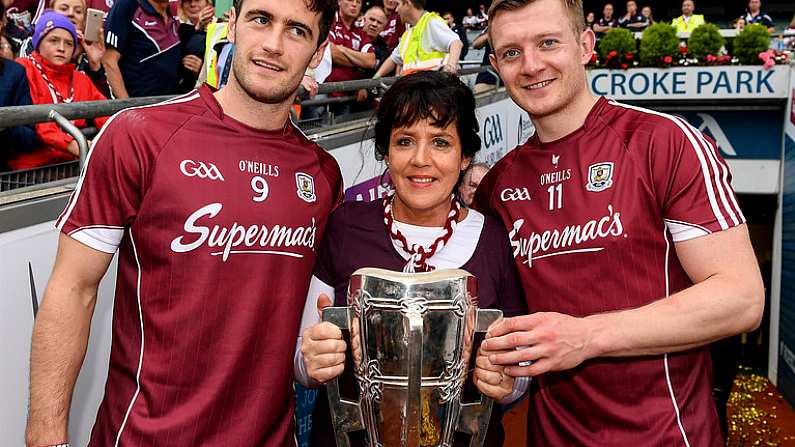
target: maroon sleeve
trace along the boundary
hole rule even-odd
[[[662,207],[664,219],[674,241],[683,241],[730,228],[744,223],[745,219],[740,209],[731,185],[731,174],[728,166],[720,154],[714,141],[678,117],[671,117],[670,125],[658,126],[661,130],[661,135],[653,135],[650,167],[658,200]]]
[[[131,225],[137,214],[146,186],[145,179],[149,171],[152,157],[144,148],[141,141],[136,141],[134,135],[145,135],[146,120],[134,111],[122,112],[111,118],[95,140],[77,187],[57,223],[57,227],[64,233],[93,248],[108,253],[114,253],[124,234],[124,230]]]
[[[502,281],[498,290],[497,301],[497,307],[502,310],[505,317],[512,317],[520,315],[524,315],[528,313],[527,301],[521,286],[520,278],[506,231],[499,223],[496,223],[496,231],[498,235],[498,239],[495,244],[498,248],[498,255],[495,260],[497,260],[502,272]]]
[[[343,246],[346,225],[345,218],[345,207],[339,207],[330,216],[327,225],[326,230],[320,244],[314,267],[313,275],[326,284],[332,287],[336,287],[335,255],[340,254]]]

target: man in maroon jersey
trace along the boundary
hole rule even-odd
[[[68,413],[73,387],[83,358],[98,284],[116,250],[119,257],[109,371],[104,395],[91,436],[91,446],[130,445],[293,446],[292,355],[316,252],[330,213],[342,201],[342,177],[333,158],[303,135],[288,119],[290,106],[306,68],[318,65],[334,10],[330,1],[237,0],[229,21],[229,39],[237,48],[228,85],[216,94],[207,86],[180,98],[159,105],[128,110],[115,115],[97,137],[76,190],[57,224],[61,233],[57,259],[34,329],[31,359],[31,394],[27,433],[28,445],[51,445],[66,442]]]
[[[682,119],[596,97],[589,92],[584,67],[592,55],[596,37],[584,26],[581,0],[495,0],[490,11],[491,61],[514,101],[529,113],[537,132],[529,141],[510,152],[487,174],[476,193],[475,208],[500,217],[507,229],[531,314],[507,319],[491,328],[485,349],[512,351],[490,356],[491,363],[505,365],[508,375],[533,377],[528,425],[529,445],[722,446],[712,394],[707,343],[758,327],[763,307],[763,287],[744,219],[730,185],[730,174],[714,143]]]
[[[384,0],[384,6],[387,16],[387,21],[386,28],[380,35],[386,40],[388,51],[391,53],[398,44],[401,37],[405,30],[405,26],[402,21],[398,12],[397,13],[398,0]]]

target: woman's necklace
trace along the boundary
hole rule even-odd
[[[417,244],[409,244],[405,237],[396,226],[393,212],[393,208],[395,197],[394,193],[384,198],[384,222],[392,240],[399,242],[404,250],[409,254],[409,257],[403,271],[407,273],[424,272],[433,271],[435,267],[426,263],[432,256],[443,248],[450,239],[453,233],[461,211],[460,205],[453,195],[451,198],[451,208],[443,228],[445,232],[440,236],[427,248]]]

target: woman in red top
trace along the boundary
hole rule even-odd
[[[75,66],[71,61],[78,41],[75,27],[66,16],[52,11],[47,11],[40,17],[32,40],[35,51],[29,56],[16,60],[24,66],[30,86],[33,104],[53,104],[106,99],[96,88],[86,74],[75,70]],[[19,154],[7,163],[13,170],[28,169],[73,160],[78,157],[78,146],[74,138],[64,132],[54,122],[38,123],[35,130],[40,143],[32,152]],[[105,123],[107,117],[93,119],[95,124],[99,129]],[[79,128],[87,127],[86,120],[73,120],[74,124]]]

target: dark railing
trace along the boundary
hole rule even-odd
[[[54,110],[68,120],[81,119],[88,119],[111,115],[127,108],[153,104],[170,99],[176,96],[151,96],[116,100],[94,101],[88,101],[65,104],[48,104],[25,106],[16,106],[0,108],[0,128],[51,121],[50,111]],[[343,92],[353,92],[361,89],[386,88],[398,79],[396,76],[378,79],[367,79],[326,83],[318,85],[318,94],[325,94]],[[336,98],[325,98],[316,100],[305,100],[301,102],[302,106],[320,106],[341,101]],[[487,71],[487,67],[462,68],[459,73],[462,76]],[[299,97],[303,95],[303,90],[299,88]]]
[[[36,186],[46,187],[47,183],[78,176],[81,170],[89,148],[84,133],[72,124],[69,120],[88,119],[112,115],[124,109],[154,104],[168,100],[177,96],[151,96],[116,100],[88,101],[64,104],[48,104],[25,106],[17,106],[0,108],[0,129],[15,126],[54,121],[78,142],[80,153],[79,161],[69,162],[25,170],[0,173],[0,192]],[[378,79],[368,79],[326,83],[318,85],[318,94],[325,94],[341,92],[353,92],[363,89],[375,89],[382,91],[397,80],[397,76]],[[329,106],[335,104],[356,101],[352,96],[312,99],[304,99],[299,102],[303,107]],[[489,67],[472,67],[470,61],[459,71],[459,75],[464,76],[489,71]],[[299,88],[299,99],[307,94]],[[306,126],[318,126],[313,122],[305,122]],[[334,124],[335,120],[331,113],[330,124]]]

